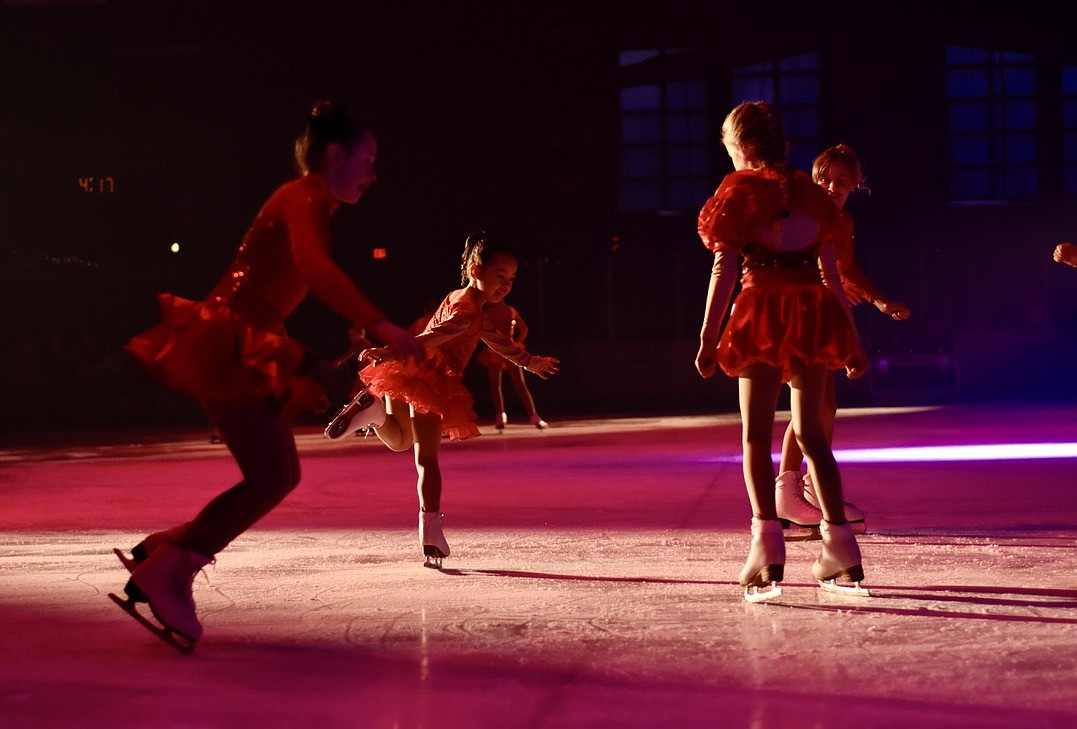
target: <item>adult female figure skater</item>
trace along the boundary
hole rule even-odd
[[[783,531],[776,514],[771,446],[776,401],[784,380],[790,383],[793,428],[817,488],[824,517],[821,527],[822,551],[811,570],[822,585],[836,587],[838,578],[858,584],[864,577],[858,545],[844,514],[840,474],[823,429],[823,401],[829,369],[844,367],[853,378],[865,372],[867,364],[838,274],[834,246],[837,210],[822,189],[786,163],[787,149],[781,122],[766,102],[745,102],[734,108],[724,120],[721,139],[735,167],[700,211],[698,231],[705,246],[715,253],[696,366],[702,377],[712,377],[718,366],[730,377],[738,377],[743,436],[743,471],[753,515],[749,556],[738,578],[749,601],[778,596],[786,558]],[[736,263],[743,257],[742,285],[724,330],[720,329],[735,284]]]
[[[464,439],[479,435],[471,395],[462,383],[462,374],[480,339],[500,355],[544,379],[559,370],[559,359],[529,354],[525,347],[497,329],[485,315],[485,308],[503,300],[511,289],[517,270],[517,258],[503,241],[478,231],[467,238],[462,256],[461,279],[463,287],[448,294],[417,338],[427,354],[426,359],[404,362],[387,347],[368,350],[360,358],[369,363],[360,371],[353,400],[344,406],[326,429],[327,438],[340,438],[357,429],[373,427],[379,439],[395,452],[414,448],[419,506],[419,540],[428,566],[439,567],[451,551],[443,534],[441,509],[442,481],[438,458],[442,437]]]
[[[856,265],[853,244],[854,221],[844,207],[852,192],[865,190],[862,169],[856,152],[849,145],[839,144],[823,151],[813,162],[812,181],[824,189],[839,210],[839,233],[835,238],[835,252],[842,285],[852,306],[868,301],[881,312],[898,321],[906,320],[912,312],[905,304],[885,297],[863,271]],[[790,421],[784,436],[776,488],[776,505],[778,516],[782,523],[800,528],[793,535],[814,536],[822,517],[811,476],[801,471],[803,458]],[[832,372],[827,379],[824,397],[823,426],[828,442],[832,444],[837,408],[834,377]],[[862,533],[866,530],[865,513],[853,503],[845,502],[845,514],[855,533]]]
[[[133,602],[146,601],[165,629],[157,633],[182,649],[190,650],[203,633],[192,595],[193,576],[231,542],[271,510],[300,482],[300,468],[289,418],[326,408],[324,388],[301,374],[313,360],[311,351],[286,335],[283,322],[310,291],[354,325],[361,327],[400,358],[424,355],[422,347],[408,331],[390,322],[330,258],[330,218],[340,204],[355,204],[375,180],[376,140],[369,125],[352,117],[339,102],[320,101],[311,109],[304,133],[296,140],[295,157],[301,175],[272,192],[249,228],[229,268],[208,295],[198,302],[161,294],[162,323],[131,340],[125,347],[139,365],[159,382],[194,396],[202,405],[242,471],[242,481],[214,498],[189,522],[149,535],[127,555],[114,550],[131,572],[125,606],[137,618]]]
[[[549,425],[538,413],[532,396],[525,380],[523,369],[498,354],[489,347],[482,347],[476,357],[477,362],[486,369],[492,403],[495,410],[495,428],[503,430],[507,422],[502,385],[503,375],[507,373],[515,391],[527,412],[530,423],[540,430],[546,429]],[[528,326],[517,309],[503,301],[488,304],[485,310],[485,317],[497,329],[514,341],[522,344],[528,335]]]

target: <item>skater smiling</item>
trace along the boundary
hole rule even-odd
[[[780,120],[765,102],[743,102],[724,119],[721,139],[735,167],[700,211],[697,232],[714,257],[696,366],[702,378],[712,377],[719,366],[729,376],[738,378],[743,435],[743,473],[752,510],[750,553],[738,579],[750,601],[778,596],[786,558],[783,531],[776,512],[771,442],[777,397],[784,381],[790,384],[793,428],[820,496],[822,551],[811,570],[821,584],[834,584],[837,578],[858,583],[864,577],[858,545],[844,514],[839,470],[823,429],[824,394],[829,370],[844,367],[851,378],[862,375],[867,365],[838,272],[834,248],[838,211],[824,191],[786,161],[787,147]],[[743,259],[742,289],[736,298],[724,330],[720,329],[735,286],[737,259]]]
[[[557,358],[532,355],[484,316],[485,307],[503,300],[511,289],[517,270],[517,259],[505,243],[480,231],[467,238],[462,256],[461,281],[464,287],[448,294],[417,338],[428,353],[426,360],[403,362],[388,348],[374,348],[360,356],[368,364],[360,372],[352,401],[343,407],[325,430],[326,437],[338,439],[358,429],[373,427],[378,437],[394,452],[414,448],[419,504],[419,539],[428,566],[439,566],[450,551],[441,527],[442,480],[438,457],[442,436],[463,440],[479,434],[472,409],[472,397],[461,381],[463,372],[480,339],[508,360],[545,379],[559,370]]]
[[[812,180],[824,189],[839,209],[839,234],[835,239],[835,253],[843,287],[852,306],[868,301],[884,314],[898,321],[906,320],[912,312],[905,304],[886,298],[855,262],[853,246],[854,222],[844,208],[851,193],[866,189],[859,160],[854,150],[848,145],[841,144],[825,149],[813,162]],[[801,473],[803,457],[790,421],[784,436],[775,496],[778,517],[782,522],[814,532],[823,518],[810,474]],[[824,398],[823,425],[828,442],[832,444],[837,407],[833,371],[827,378]],[[854,504],[845,502],[845,514],[855,532],[861,533],[866,530],[864,513]]]
[[[242,481],[210,501],[191,521],[148,536],[127,555],[114,550],[131,572],[126,601],[113,598],[139,619],[134,603],[145,601],[163,626],[160,636],[189,651],[203,633],[192,594],[193,576],[231,542],[269,512],[300,482],[300,468],[289,418],[326,408],[324,388],[300,374],[312,361],[311,352],[285,334],[283,321],[311,292],[356,326],[363,328],[401,359],[424,354],[413,335],[389,321],[330,258],[330,217],[341,203],[355,204],[375,180],[376,140],[368,124],[355,120],[341,104],[323,100],[314,106],[294,150],[301,176],[279,187],[267,200],[247,232],[229,269],[205,298],[197,302],[161,294],[162,323],[131,340],[126,347],[139,365],[159,382],[193,396],[201,403],[241,469]]]

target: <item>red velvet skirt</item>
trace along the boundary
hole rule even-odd
[[[462,374],[447,365],[434,350],[424,361],[407,360],[403,362],[395,361],[368,365],[359,372],[359,380],[374,394],[408,402],[417,412],[440,415],[442,432],[454,440],[462,440],[481,434],[476,425],[477,417],[473,410],[473,397],[462,383]]]
[[[842,369],[856,349],[856,337],[839,300],[820,282],[817,271],[803,270],[768,269],[750,273],[735,301],[717,349],[717,361],[722,370],[731,377],[739,376],[749,365],[761,362],[782,370],[783,382],[790,379],[790,362],[795,358],[810,364],[823,364],[829,369]]]
[[[326,402],[324,386],[302,375],[313,361],[313,354],[309,348],[281,332],[269,332],[252,325],[245,317],[219,302],[191,301],[169,294],[160,294],[161,323],[131,339],[124,347],[142,370],[162,384],[203,401],[239,402],[271,400],[285,418],[324,410]]]

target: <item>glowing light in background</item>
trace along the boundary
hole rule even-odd
[[[853,449],[838,449],[833,453],[839,463],[869,463],[944,462],[1056,459],[1077,458],[1077,443],[1019,443],[1011,444],[924,446]],[[732,456],[721,456],[701,459],[706,462],[741,463],[740,454]],[[781,454],[774,454],[775,461],[779,460]]]
[[[180,244],[177,242],[173,242],[170,247],[170,251],[173,253],[178,253],[180,249]]]

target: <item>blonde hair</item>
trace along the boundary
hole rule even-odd
[[[789,207],[790,188],[793,172],[787,162],[788,146],[781,121],[770,105],[763,101],[741,102],[726,117],[722,126],[721,141],[726,144],[735,144],[740,147],[747,161],[762,167],[770,167],[779,171],[783,207],[788,211]]]

